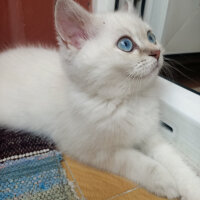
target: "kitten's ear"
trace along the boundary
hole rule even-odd
[[[55,8],[55,23],[58,34],[59,34],[63,41],[77,48],[81,48],[83,42],[88,39],[91,36],[92,20],[91,14],[88,12],[83,8],[72,0],[57,0]]]
[[[125,0],[125,1],[120,10],[121,11],[125,12],[129,12],[133,13],[134,12],[133,3],[131,0]]]

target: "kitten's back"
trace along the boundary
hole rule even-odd
[[[40,68],[45,69],[45,68],[54,70],[58,68],[54,67],[57,66],[59,61],[59,57],[57,52],[56,49],[51,49],[40,47],[19,47],[14,49],[10,49],[1,53],[0,54],[0,66],[1,72],[0,77],[1,77],[0,81],[4,77],[2,73],[7,72],[9,71],[7,70],[12,70],[12,72],[14,72],[20,75],[20,71],[24,73],[27,71],[29,73],[34,72],[32,73],[36,72],[36,70]],[[28,71],[31,70],[33,71]]]
[[[0,54],[0,97],[1,101],[0,108],[1,111],[0,116],[0,121],[1,125],[5,123],[6,127],[7,126],[11,125],[11,127],[15,126],[15,128],[20,127],[26,127],[26,121],[32,121],[32,126],[33,128],[39,125],[40,121],[44,121],[46,117],[50,117],[53,115],[55,104],[57,105],[59,101],[62,101],[63,97],[62,85],[64,85],[65,78],[61,67],[60,58],[58,52],[54,49],[48,49],[40,47],[19,47],[21,48],[12,49],[4,52]],[[35,121],[36,117],[38,119]]]

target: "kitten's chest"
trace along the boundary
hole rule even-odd
[[[105,139],[103,140],[109,141],[109,144],[117,145],[130,146],[140,143],[144,138],[151,134],[157,129],[158,121],[158,104],[156,100],[145,98],[139,98],[141,99],[127,101],[127,102],[120,104],[115,107],[110,106],[102,107],[101,112],[94,112],[93,114],[98,116],[92,118],[99,120],[94,121],[93,126],[96,131],[98,140]]]

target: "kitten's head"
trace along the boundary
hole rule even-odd
[[[60,50],[64,62],[64,66],[70,79],[77,87],[91,95],[102,95],[108,98],[119,97],[124,97],[148,88],[156,78],[163,62],[161,47],[156,40],[149,26],[133,13],[128,4],[125,5],[123,11],[112,13],[97,15],[89,13],[77,4],[71,0],[58,0],[56,5],[55,14],[55,22],[57,31],[59,36]]]

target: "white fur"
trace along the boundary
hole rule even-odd
[[[181,159],[174,149],[163,140],[159,133],[159,106],[154,87],[155,81],[159,70],[162,64],[162,55],[158,61],[148,54],[153,50],[161,49],[159,44],[155,45],[148,42],[146,34],[150,27],[133,14],[120,12],[103,15],[92,16],[91,23],[95,26],[96,34],[88,40],[81,42],[82,48],[66,47],[63,40],[59,39],[60,51],[38,47],[22,47],[0,53],[0,124],[5,127],[33,132],[53,138],[60,150],[83,162],[124,176],[140,184],[156,194],[170,198],[182,196],[184,200],[200,200],[200,182],[197,177]],[[119,50],[116,45],[117,40],[124,35],[130,35],[140,48],[130,53]],[[76,6],[70,1],[59,0],[58,3],[68,4],[77,12],[81,13],[82,9]]]

